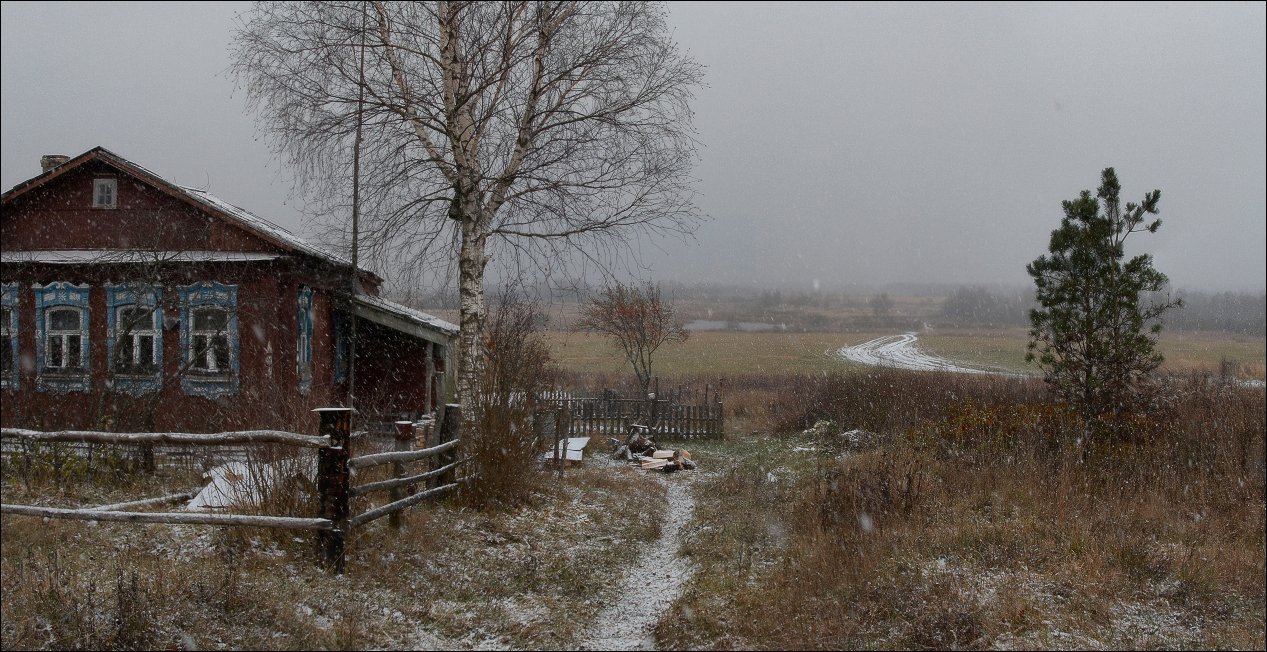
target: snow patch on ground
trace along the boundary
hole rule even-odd
[[[187,505],[187,510],[194,511],[260,505],[268,493],[279,489],[291,478],[302,477],[315,483],[316,461],[314,457],[310,459],[295,459],[269,464],[238,462],[229,462],[211,469],[203,475],[209,482]]]
[[[941,371],[957,373],[1014,375],[963,366],[949,360],[923,352],[916,345],[918,338],[914,331],[905,334],[879,337],[855,346],[845,346],[834,351],[833,355],[842,359],[869,365],[923,371]]]
[[[689,485],[691,476],[680,473],[671,476],[658,477],[659,481],[667,485],[668,512],[659,539],[640,555],[636,564],[628,569],[616,596],[597,617],[590,629],[579,637],[576,648],[584,650],[655,650],[653,628],[661,616],[680,595],[695,570],[688,558],[678,556],[684,526],[690,522],[694,507]]]

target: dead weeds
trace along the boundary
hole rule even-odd
[[[522,648],[564,647],[602,606],[642,543],[657,538],[663,514],[662,486],[635,471],[618,468],[580,468],[543,481],[527,503],[513,509],[474,511],[453,502],[409,510],[399,533],[380,522],[356,532],[349,544],[347,575],[338,578],[319,569],[311,535],[271,536],[262,530],[41,520],[7,515],[3,517],[0,577],[3,648],[120,649],[216,647],[246,649],[338,649],[496,646]],[[648,496],[646,501],[629,501],[630,495]],[[14,487],[5,484],[5,501]]]
[[[955,378],[952,392],[922,380],[891,384],[905,393],[899,400],[932,417],[917,423],[876,412],[835,428],[873,426],[894,437],[882,447],[842,455],[818,444],[828,426],[758,444],[736,443],[734,469],[716,476],[698,489],[697,530],[688,542],[701,570],[656,630],[661,645],[672,648],[836,649],[1057,648],[1262,648],[1264,644],[1264,496],[1262,395],[1194,385],[1183,388],[1169,408],[1136,423],[1117,440],[1096,444],[1085,457],[1081,424],[1069,424],[1044,404],[1009,403],[1005,397],[1030,395],[1011,386],[973,388]],[[821,384],[863,394],[835,399],[825,389],[808,405],[815,421],[878,397],[879,388],[864,379],[857,388],[842,379]]]

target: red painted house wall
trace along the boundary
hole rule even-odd
[[[4,252],[117,249],[159,249],[172,252],[191,251],[251,252],[276,255],[275,259],[231,262],[169,262],[155,265],[25,262],[5,262],[0,281],[18,285],[18,337],[21,365],[17,387],[0,391],[0,425],[44,430],[65,429],[207,432],[271,428],[313,433],[316,422],[307,411],[315,408],[347,404],[347,386],[335,382],[335,313],[348,271],[266,240],[165,190],[99,160],[89,160],[75,169],[48,177],[36,188],[6,197],[0,228]],[[138,277],[162,285],[165,322],[180,316],[178,287],[204,281],[236,286],[239,354],[238,385],[236,394],[213,399],[185,393],[181,383],[181,332],[179,324],[162,329],[163,379],[160,391],[133,396],[108,387],[107,283],[137,282]],[[90,381],[88,391],[51,391],[38,388],[35,357],[37,333],[34,286],[56,282],[89,284],[89,327]],[[358,389],[380,401],[374,408],[419,413],[437,389],[406,369],[421,369],[428,343],[364,321],[357,359]],[[312,377],[310,390],[301,392],[297,367],[297,304],[300,287],[313,288]],[[112,177],[118,180],[118,208],[92,208],[93,178]],[[376,279],[369,280],[369,292],[377,292]]]

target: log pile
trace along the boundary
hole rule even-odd
[[[644,470],[658,470],[668,473],[680,470],[692,470],[696,468],[696,462],[692,460],[690,452],[684,449],[660,449],[649,435],[649,429],[644,426],[635,425],[630,427],[630,432],[624,442],[613,439],[613,443],[617,445],[615,456]]]

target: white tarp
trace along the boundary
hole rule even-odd
[[[582,461],[582,450],[588,445],[591,437],[572,437],[558,443],[565,446],[564,459],[571,461]],[[552,460],[556,458],[556,454],[557,448],[552,445],[551,449],[542,455],[543,459]]]

